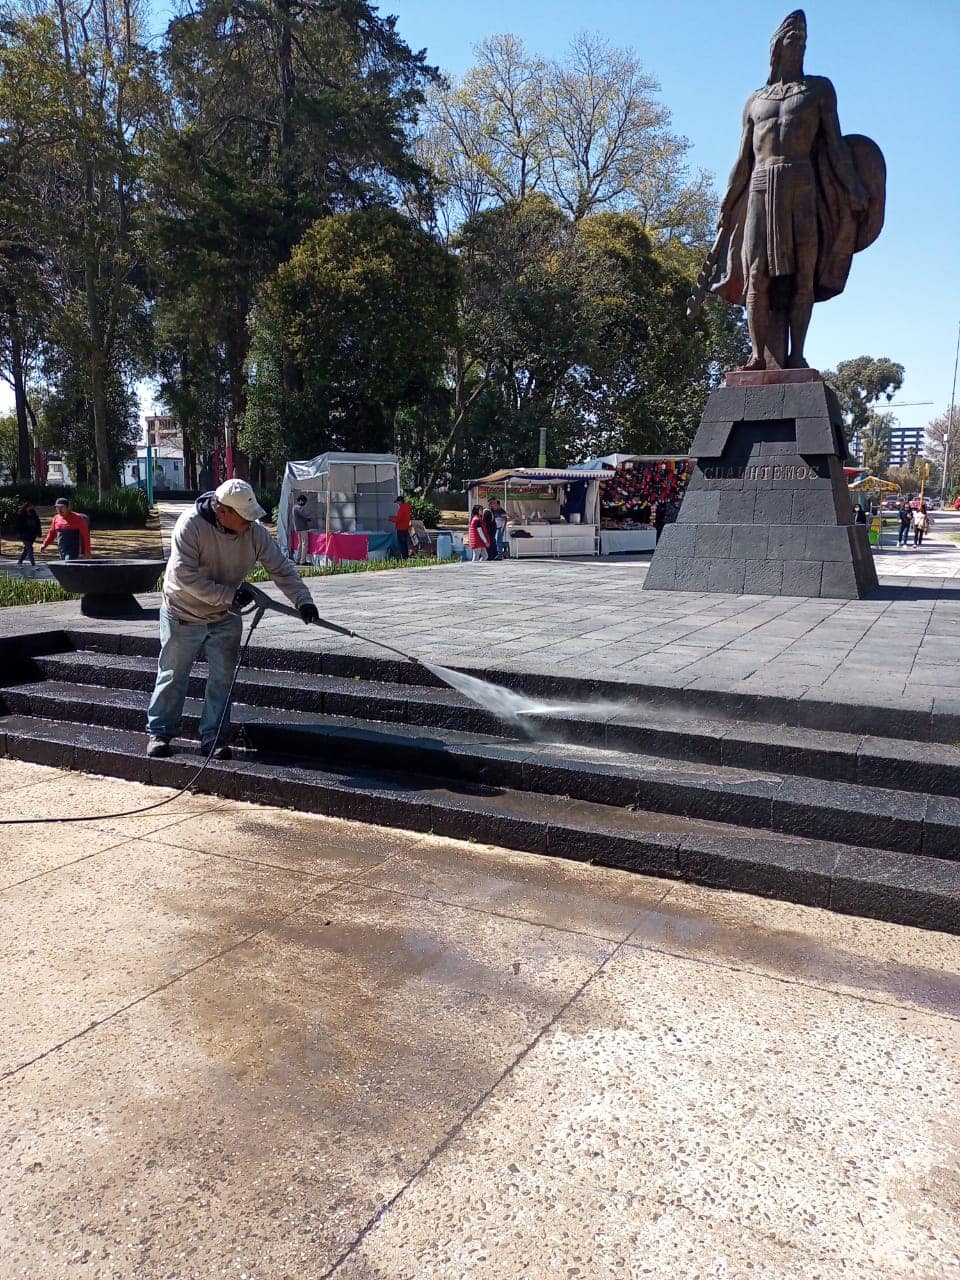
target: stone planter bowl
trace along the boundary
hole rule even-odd
[[[141,560],[127,559],[92,559],[50,562],[48,567],[56,580],[65,591],[81,595],[81,612],[93,616],[120,616],[140,612],[140,607],[134,598],[135,594],[155,591],[158,579],[167,562],[160,559]]]

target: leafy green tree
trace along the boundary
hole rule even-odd
[[[836,392],[843,412],[848,442],[855,436],[869,434],[878,440],[873,457],[880,457],[882,441],[887,442],[883,447],[884,467],[889,434],[885,436],[878,423],[873,421],[874,407],[882,398],[890,402],[901,388],[904,376],[904,366],[885,357],[877,358],[862,356],[839,363],[835,371],[825,371],[823,376]]]
[[[890,415],[869,411],[864,425],[860,430],[864,465],[870,474],[883,478],[886,473],[889,454],[892,421]]]
[[[39,436],[44,450],[64,458],[79,484],[85,484],[97,477],[100,460],[94,405],[86,367],[72,362],[67,351],[61,349],[47,371],[50,379],[42,397],[39,418]],[[124,460],[134,454],[140,435],[139,406],[129,373],[111,369],[104,384],[104,406],[106,426],[106,462],[111,475],[118,475]]]
[[[0,258],[0,375],[13,389],[17,430],[17,456],[11,471],[20,478],[29,479],[32,469],[31,428],[36,429],[36,416],[27,394],[27,382],[43,354],[53,303],[48,276],[48,243],[44,235],[53,183],[51,125],[58,108],[50,100],[51,82],[56,82],[57,28],[49,15],[8,14],[0,24]]]
[[[930,421],[925,428],[927,454],[942,477],[944,465],[949,471],[945,491],[948,496],[954,492],[956,485],[956,477],[960,469],[960,409],[954,406],[952,424],[950,420],[950,408],[946,409]]]
[[[578,234],[613,266],[617,286],[608,303],[612,313],[609,331],[604,334],[593,376],[594,400],[583,422],[598,433],[591,449],[577,448],[568,457],[572,461],[588,452],[682,452],[688,448],[709,392],[717,385],[725,370],[741,364],[748,349],[743,318],[737,310],[713,299],[695,323],[686,319],[685,302],[700,265],[700,251],[676,240],[658,241],[648,236],[638,215],[604,213],[581,222]]]
[[[425,175],[413,157],[407,136],[433,70],[397,35],[394,18],[382,18],[367,0],[204,0],[188,5],[170,25],[164,55],[177,111],[164,142],[157,174],[160,204],[157,228],[157,257],[162,291],[158,314],[162,395],[197,442],[212,444],[226,419],[239,424],[246,410],[250,316],[259,291],[317,219],[353,207],[390,200],[400,186],[426,190]],[[268,358],[262,349],[253,364]]]
[[[520,204],[487,210],[465,224],[456,246],[465,275],[451,425],[426,484],[428,490],[447,470],[460,480],[509,461],[536,458],[539,428],[547,427],[550,460],[558,464],[617,449],[640,451],[682,451],[688,445],[708,391],[718,380],[723,368],[740,362],[746,349],[742,322],[725,303],[710,307],[695,325],[685,320],[685,300],[699,265],[698,254],[677,242],[654,244],[636,214],[603,213],[575,221],[543,195],[533,195]]]
[[[703,242],[709,238],[715,199],[705,177],[688,173],[686,141],[671,132],[669,111],[657,98],[659,87],[630,50],[616,49],[597,36],[579,36],[556,63],[531,54],[519,38],[500,34],[477,47],[475,65],[460,79],[431,89],[418,138],[419,153],[436,175],[440,196],[429,224],[458,253],[464,273],[459,345],[450,352],[447,375],[450,427],[439,436],[436,460],[425,481],[428,490],[441,476],[461,479],[504,462],[536,456],[539,429],[547,426],[551,460],[559,462],[613,449],[684,449],[689,441],[705,397],[724,367],[743,362],[743,324],[735,311],[711,300],[698,324],[687,322],[683,304],[702,262]]]
[[[575,224],[544,195],[533,194],[519,204],[488,209],[465,224],[456,243],[464,280],[460,327],[462,346],[458,356],[458,370],[468,370],[473,385],[433,470],[442,470],[451,452],[461,460],[454,470],[484,470],[495,465],[504,452],[511,458],[536,458],[540,427],[550,428],[553,448],[558,448],[559,421],[561,401],[572,393],[574,383],[594,366],[608,325],[607,300],[615,285],[612,271],[578,236]],[[437,480],[433,474],[428,479],[428,488]]]
[[[374,208],[319,220],[260,294],[250,360],[251,389],[242,435],[243,446],[280,466],[289,456],[310,456],[325,449],[386,450],[394,444],[399,413],[430,400],[438,381],[447,347],[456,328],[457,263],[438,243],[394,210]]]
[[[21,103],[24,122],[32,111],[32,164],[21,168],[18,198],[31,221],[30,233],[45,272],[50,305],[51,344],[70,350],[72,363],[85,372],[94,424],[97,482],[101,493],[117,481],[110,460],[108,405],[110,379],[130,365],[148,322],[144,273],[143,230],[151,209],[145,174],[164,100],[154,55],[146,45],[144,0],[120,0],[100,6],[77,6],[70,0],[25,1],[4,31],[23,73],[31,73],[31,101]]]
[[[15,415],[0,416],[0,476],[4,477],[2,482],[6,484],[6,477],[13,477],[17,475],[19,462],[18,451],[18,421]]]

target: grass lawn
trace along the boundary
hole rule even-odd
[[[155,508],[150,512],[146,528],[94,528],[91,533],[92,554],[94,559],[164,559],[158,513]],[[9,578],[0,573],[0,607],[62,601],[73,597],[61,589],[57,583],[45,580],[34,581]],[[427,567],[438,564],[435,555],[411,557],[405,561],[346,562],[325,568],[299,565],[298,570],[303,578],[354,573],[376,572],[387,569]],[[0,550],[0,568],[6,563],[15,563],[21,553],[20,541],[5,537]],[[465,512],[443,512],[443,528],[466,527]],[[38,565],[58,559],[55,543],[41,553],[38,544],[34,545]],[[54,507],[37,507],[45,535],[54,514]],[[254,581],[269,581],[269,575],[258,567],[249,577]],[[274,535],[276,527],[268,526]],[[456,563],[452,560],[439,563]]]
[[[146,528],[93,528],[91,535],[92,554],[96,558],[131,558],[140,559],[163,558],[159,518],[155,509],[149,513]],[[22,545],[15,539],[4,536],[0,560],[18,560]],[[51,505],[37,508],[45,537],[54,515],[54,509]],[[38,542],[34,547],[38,563],[58,559],[57,551],[54,543],[41,554]]]

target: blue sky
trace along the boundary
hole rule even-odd
[[[903,426],[921,426],[948,407],[960,317],[960,169],[958,158],[960,3],[956,0],[813,0],[805,5],[808,25],[807,72],[829,76],[837,89],[841,130],[871,136],[883,150],[888,168],[886,225],[877,242],[855,258],[845,294],[816,307],[807,345],[809,363],[824,369],[857,355],[887,356],[904,364],[907,376],[897,401],[934,401],[933,405],[894,410]],[[488,35],[507,32],[522,37],[533,53],[558,57],[579,30],[597,31],[618,45],[631,47],[662,87],[661,100],[672,111],[674,130],[691,141],[691,166],[711,172],[722,188],[735,157],[744,100],[767,79],[769,36],[791,9],[790,1],[738,0],[674,0],[670,3],[617,0],[513,0],[492,0],[473,6],[442,0],[383,0],[380,13],[397,15],[399,32],[415,49],[426,48],[431,63],[456,76],[472,64],[474,46]]]

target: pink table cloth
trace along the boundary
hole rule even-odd
[[[310,532],[308,536],[308,553],[312,556],[324,556],[333,562],[348,561],[365,561],[368,557],[369,541],[367,535],[337,532],[329,534]]]

